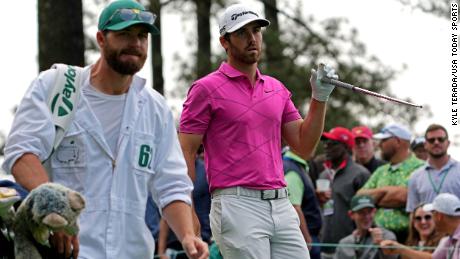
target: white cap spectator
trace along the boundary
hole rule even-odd
[[[440,193],[433,201],[433,203],[428,204],[424,205],[423,210],[426,211],[435,211],[451,216],[460,216],[460,201],[458,197],[452,194],[448,193]]]
[[[397,137],[397,138],[405,140],[410,141],[412,136],[411,132],[405,127],[401,125],[397,124],[392,124],[385,127],[378,133],[373,135],[374,140],[375,139],[385,139],[391,137]]]

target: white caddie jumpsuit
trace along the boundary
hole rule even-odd
[[[126,99],[117,150],[116,155],[112,153],[104,138],[102,127],[95,116],[83,94],[80,95],[75,116],[62,142],[46,163],[50,167],[49,174],[53,182],[60,183],[83,194],[86,201],[86,207],[80,218],[80,258],[90,259],[114,259],[153,258],[154,240],[144,221],[147,198],[149,191],[160,208],[175,200],[181,200],[191,204],[190,196],[192,183],[187,175],[187,170],[177,137],[173,116],[164,99],[159,93],[145,86],[145,80],[135,75]],[[51,152],[55,134],[55,128],[51,118],[50,109],[47,105],[48,92],[54,83],[56,70],[49,70],[40,74],[30,86],[19,106],[5,148],[5,159],[3,167],[9,173],[15,161],[25,153],[33,153],[43,161],[47,159]],[[82,87],[89,87],[90,67],[85,67],[82,77]]]

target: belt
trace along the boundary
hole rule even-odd
[[[217,189],[212,192],[212,198],[222,195],[233,195],[251,197],[258,198],[262,200],[270,200],[287,198],[288,196],[288,192],[286,188],[263,190],[250,189],[238,186],[237,187],[233,187],[222,189]]]

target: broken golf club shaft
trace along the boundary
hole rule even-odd
[[[421,105],[414,104],[409,102],[384,95],[374,92],[346,83],[333,79],[325,77],[321,79],[321,82],[334,85],[335,86],[344,88],[357,92],[373,96],[391,101],[402,104],[419,108],[423,108],[423,106]]]

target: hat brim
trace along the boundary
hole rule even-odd
[[[261,18],[250,18],[252,19],[245,20],[241,22],[234,25],[233,27],[228,29],[229,30],[224,31],[224,35],[226,33],[230,33],[234,32],[239,29],[248,24],[255,21],[259,23],[262,26],[260,27],[265,27],[270,25],[270,23],[268,20]]]
[[[358,205],[351,209],[354,212],[358,211],[364,208],[375,208],[375,205],[371,204],[372,203],[368,203],[366,204],[362,204]]]
[[[321,140],[329,139],[331,140],[338,141],[342,143],[339,138],[332,134],[327,132],[323,132],[325,133],[322,133]]]
[[[360,133],[362,134],[355,134],[354,137],[355,139],[358,138],[372,139],[372,137],[368,135],[364,134]]]
[[[393,136],[392,134],[388,133],[376,133],[378,134],[374,134],[373,137],[375,139],[379,140],[388,138]]]
[[[428,212],[430,212],[434,210],[434,207],[432,203],[428,203],[430,204],[426,204],[422,207],[423,211]]]
[[[139,24],[144,25],[149,29],[149,31],[152,35],[156,35],[160,34],[160,32],[158,28],[154,25],[143,21],[135,20],[131,20],[129,21],[125,21],[109,26],[106,27],[105,30],[117,31],[122,30],[128,27]]]

